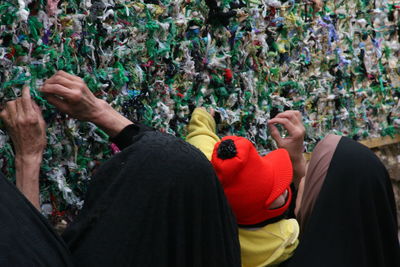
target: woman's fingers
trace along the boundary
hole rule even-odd
[[[79,77],[68,73],[63,71],[57,71],[57,73],[55,75],[63,77],[66,79],[71,80],[77,82],[82,82],[82,79]]]
[[[279,131],[275,125],[274,124],[270,124],[269,127],[270,133],[272,137],[278,144],[278,145],[282,142],[282,138]]]
[[[6,106],[7,112],[9,116],[9,118],[16,115],[14,114],[17,114],[17,110],[16,101],[10,101],[6,103]]]
[[[276,117],[272,119],[267,123],[270,125],[270,126],[276,124],[281,124],[288,132],[290,136],[292,132],[296,131],[296,127],[295,126],[292,122],[292,121],[287,118],[280,118]]]
[[[45,84],[58,84],[63,86],[68,89],[77,88],[79,88],[79,84],[74,78],[73,80],[70,76],[72,76],[68,74],[69,76],[65,75],[57,74],[46,80]],[[66,72],[65,74],[67,74]]]
[[[29,86],[24,86],[22,90],[21,104],[22,108],[25,113],[30,114],[33,112],[32,103],[33,102],[31,98],[30,91],[30,90]]]
[[[67,99],[71,97],[73,91],[64,86],[59,84],[45,83],[40,90],[43,93],[47,95],[45,96],[54,95],[63,98]]]
[[[294,111],[290,110],[279,114],[268,122],[269,123],[271,129],[271,125],[276,124],[280,124],[287,130],[290,137],[297,138],[304,138],[305,130],[302,120],[302,117],[300,112],[298,111]]]
[[[274,118],[285,118],[289,120],[294,124],[302,124],[302,116],[300,112],[295,110],[291,110],[276,114],[278,115]]]

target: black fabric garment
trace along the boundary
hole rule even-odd
[[[384,166],[374,154],[366,147],[346,137],[342,137],[332,158],[325,181],[306,225],[298,246],[293,257],[281,266],[292,267],[400,267],[400,254],[399,241],[397,235],[397,221],[394,196],[388,174]]]
[[[149,131],[140,126],[129,126],[114,140],[118,145],[130,143],[132,144],[101,166],[92,179],[83,209],[69,228],[64,232],[63,236],[70,248],[76,266],[92,267],[111,266],[117,267],[134,266],[142,267],[161,266],[205,266],[209,267],[240,266],[240,251],[236,223],[211,164],[201,152],[189,144],[173,136],[154,131]],[[128,133],[137,133],[133,138]]]
[[[154,129],[139,122],[135,122],[135,124],[132,124],[125,127],[118,135],[113,138],[110,139],[110,141],[116,144],[120,150],[122,150],[129,146],[133,143],[136,136],[143,133],[147,131],[154,131]]]
[[[73,266],[70,253],[66,245],[61,238],[54,231],[47,221],[25,197],[21,194],[19,190],[0,173],[0,266],[9,267],[54,267]]]

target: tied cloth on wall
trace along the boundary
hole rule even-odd
[[[152,0],[138,1],[116,0],[11,0],[0,2],[0,98],[2,102],[18,97],[24,84],[30,85],[32,94],[41,107],[48,126],[48,143],[42,167],[41,199],[44,213],[55,218],[65,218],[81,207],[89,178],[97,165],[119,150],[108,143],[108,137],[92,124],[71,119],[56,110],[43,99],[38,91],[43,82],[59,69],[82,77],[96,96],[109,102],[117,110],[132,120],[137,119],[162,131],[184,137],[191,111],[197,106],[212,106],[220,118],[219,133],[244,136],[257,143],[259,150],[269,151],[275,147],[268,133],[267,121],[278,113],[288,109],[296,109],[302,112],[307,130],[306,149],[311,150],[317,141],[328,133],[347,135],[355,139],[392,135],[399,133],[400,119],[399,101],[400,89],[399,65],[400,37],[399,21],[400,2],[394,1],[345,0],[341,1],[215,0]],[[9,178],[14,176],[13,151],[8,137],[3,130],[0,134],[1,150],[0,168]]]

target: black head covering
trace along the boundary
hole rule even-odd
[[[54,267],[73,266],[70,254],[66,245],[61,238],[53,230],[47,221],[27,199],[21,194],[19,190],[0,173],[0,266],[21,267]]]
[[[211,164],[199,150],[175,137],[157,132],[148,131],[136,136],[132,144],[103,165],[93,177],[83,209],[74,222],[65,232],[63,236],[70,248],[76,266],[92,267],[111,266],[205,266],[209,267],[240,266],[240,251],[236,223]]]
[[[299,246],[296,250],[294,256],[281,266],[310,267],[400,267],[400,253],[394,195],[387,171],[377,157],[366,147],[346,137],[342,137],[337,146],[329,167],[325,180],[310,216],[301,236]]]

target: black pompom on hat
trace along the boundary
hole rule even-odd
[[[229,159],[235,157],[237,154],[237,150],[234,141],[231,139],[227,139],[223,141],[222,141],[218,147],[217,154],[218,158],[223,159]]]

